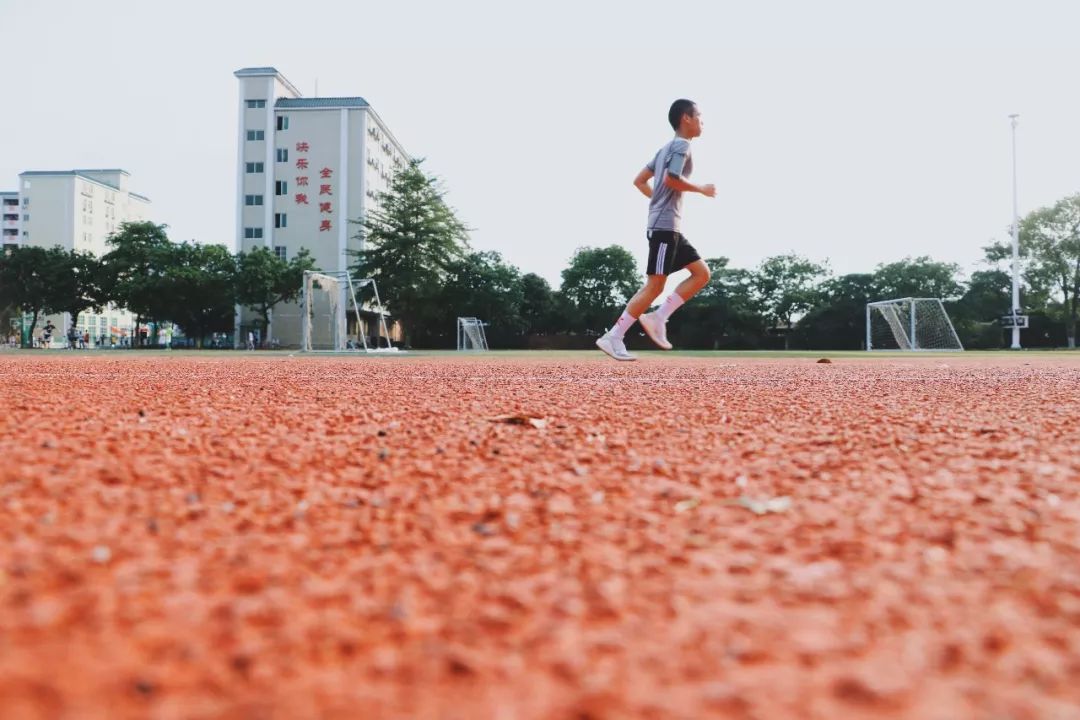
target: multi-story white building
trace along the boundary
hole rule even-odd
[[[2,245],[1,250],[20,245],[20,235],[21,237],[20,222],[21,210],[19,200],[19,194],[16,190],[12,192],[0,192],[0,227],[2,231],[0,238]]]
[[[236,237],[238,249],[246,251],[262,246],[289,260],[304,247],[312,254],[317,270],[343,272],[356,261],[349,252],[361,250],[357,224],[377,202],[377,194],[388,189],[393,173],[409,161],[408,155],[370,105],[361,97],[305,97],[273,67],[244,68],[234,73],[239,80]],[[300,310],[295,303],[276,307],[267,335],[288,346],[301,344]],[[238,310],[237,343],[254,326],[258,316],[245,308]]]
[[[150,200],[129,190],[129,173],[120,169],[78,169],[67,171],[29,171],[19,174],[19,189],[16,205],[19,217],[18,244],[88,251],[99,257],[108,252],[107,239],[123,222],[147,220]],[[86,311],[79,316],[77,326],[81,332],[88,332],[94,342],[101,336],[131,335],[133,318],[126,310],[109,306],[100,313]],[[50,319],[58,330],[57,343],[65,336],[71,320],[66,313],[39,321],[39,329]],[[9,193],[3,195],[5,244],[8,238]]]

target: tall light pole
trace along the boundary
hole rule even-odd
[[[1011,349],[1021,349],[1019,323],[1015,320],[1020,314],[1019,283],[1019,219],[1017,185],[1017,167],[1016,134],[1019,114],[1013,114],[1009,116],[1011,121],[1012,135],[1013,181],[1013,212],[1012,235],[1012,313],[1014,320],[1012,330],[1012,338]]]

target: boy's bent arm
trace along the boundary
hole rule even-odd
[[[700,186],[695,185],[679,177],[668,174],[664,178],[664,184],[671,189],[681,192],[696,192],[711,197],[715,197],[715,191],[714,186],[710,185]]]
[[[635,187],[647,197],[651,198],[653,193],[649,181],[654,175],[653,171],[648,168],[644,168],[636,177],[634,181]]]

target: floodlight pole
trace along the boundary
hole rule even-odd
[[[1010,114],[1012,132],[1013,184],[1013,212],[1012,235],[1012,310],[1013,320],[1011,349],[1021,349],[1019,324],[1015,319],[1020,313],[1019,284],[1019,222],[1017,180],[1017,153],[1016,134],[1019,114]]]

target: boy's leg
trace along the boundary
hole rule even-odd
[[[684,267],[690,271],[690,276],[685,279],[677,286],[673,295],[677,295],[681,301],[679,305],[689,300],[707,285],[711,277],[711,272],[705,262],[699,259]],[[670,311],[665,318],[670,316]]]
[[[653,302],[663,289],[666,277],[662,275],[649,275],[645,285],[631,298],[623,312],[610,330],[597,340],[596,346],[615,359],[620,360],[632,360],[637,359],[626,350],[624,342],[625,334],[641,315]]]
[[[627,313],[635,319],[641,316],[651,305],[663,290],[666,282],[666,276],[662,275],[648,275],[646,283],[628,302],[625,311]]]
[[[684,266],[692,273],[678,285],[676,289],[661,305],[657,310],[640,316],[639,320],[647,335],[662,349],[671,349],[672,347],[666,336],[666,323],[671,314],[701,290],[709,281],[711,274],[707,264],[702,259],[697,259]]]

